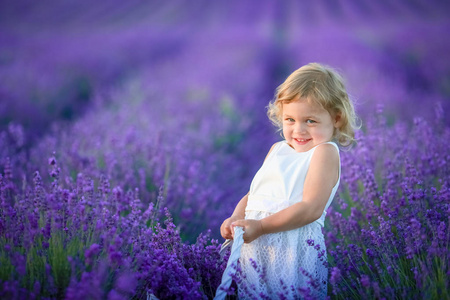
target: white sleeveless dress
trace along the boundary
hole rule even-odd
[[[339,178],[331,193],[321,217],[314,222],[293,230],[270,234],[265,234],[248,244],[244,244],[241,250],[240,266],[242,271],[238,283],[239,299],[258,299],[265,295],[272,299],[278,299],[280,294],[286,295],[288,299],[302,299],[305,292],[317,299],[325,299],[327,292],[327,282],[328,270],[326,265],[327,255],[322,230],[327,209],[331,203],[338,187]],[[245,215],[245,219],[261,219],[288,207],[297,202],[302,201],[304,183],[311,159],[315,150],[319,145],[305,152],[297,152],[288,145],[286,141],[282,141],[276,144],[264,163],[255,175],[251,184]],[[328,142],[336,147],[339,153],[337,145],[332,142]]]

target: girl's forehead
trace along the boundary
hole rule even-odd
[[[314,101],[306,99],[303,99],[299,100],[293,101],[289,103],[283,103],[282,107],[283,113],[297,113],[320,114],[326,112],[327,112],[323,107]]]

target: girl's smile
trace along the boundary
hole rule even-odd
[[[303,145],[304,145],[312,139],[295,139],[294,137],[294,141],[298,143],[296,144]]]
[[[300,100],[285,104],[282,105],[283,115],[283,135],[290,146],[297,152],[305,152],[322,143],[330,141],[333,137],[335,128],[339,128],[340,124],[340,115],[332,117],[329,112],[319,105],[314,102],[307,99],[300,99]]]

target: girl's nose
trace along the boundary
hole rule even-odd
[[[298,123],[297,123],[294,129],[294,132],[299,133],[304,133],[306,130],[306,124]]]

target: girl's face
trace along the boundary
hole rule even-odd
[[[283,135],[290,146],[297,152],[304,152],[310,150],[315,146],[325,142],[331,141],[335,128],[339,128],[340,124],[340,115],[334,116],[330,115],[330,113],[319,105],[313,102],[302,98],[303,99],[282,105],[282,113]]]

